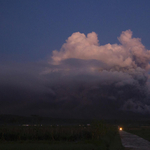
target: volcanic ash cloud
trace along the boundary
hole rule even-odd
[[[33,64],[28,64],[24,65],[22,64],[0,65],[1,72],[0,73],[0,99],[1,105],[0,110],[1,113],[30,114],[38,114],[55,117],[72,117],[77,118],[80,116],[81,118],[106,117],[119,116],[119,111],[128,112],[146,113],[150,114],[150,85],[148,78],[149,74],[148,73],[150,57],[150,52],[144,46],[139,38],[132,38],[132,32],[129,30],[123,31],[119,38],[120,44],[112,44],[100,45],[98,39],[96,32],[89,33],[87,36],[78,32],[72,34],[63,45],[60,51],[53,51],[51,59],[47,62],[41,62]]]
[[[97,34],[93,32],[86,35],[82,33],[78,32],[72,34],[66,41],[63,45],[60,51],[54,50],[51,59],[48,63],[52,65],[47,72],[51,76],[55,74],[59,74],[64,81],[70,80],[72,82],[67,82],[69,87],[79,87],[82,85],[83,89],[82,97],[78,97],[77,102],[80,98],[80,103],[84,104],[88,103],[93,104],[93,108],[96,108],[93,103],[97,102],[95,103],[100,103],[97,109],[101,108],[103,104],[107,108],[107,104],[114,103],[114,109],[119,109],[117,110],[145,113],[149,112],[149,89],[147,85],[149,85],[148,80],[148,71],[150,67],[149,63],[150,59],[150,51],[146,49],[139,38],[132,38],[132,30],[126,30],[121,33],[120,37],[118,37],[120,44],[112,44],[100,45]],[[79,95],[74,89],[70,93],[75,93],[72,95]],[[132,106],[128,109],[129,101]],[[67,96],[69,100],[69,93],[65,92]],[[83,103],[83,97],[86,97],[86,99]],[[142,106],[146,106],[147,110]],[[95,92],[94,89],[98,89]],[[114,101],[112,102],[112,96]],[[84,82],[85,84],[81,84]]]
[[[114,66],[118,66],[122,68],[134,68],[134,69],[138,67],[145,69],[149,68],[150,55],[150,51],[146,50],[144,46],[139,38],[132,38],[132,32],[131,30],[127,30],[122,32],[122,33],[118,39],[119,40],[121,44],[112,44],[100,45],[98,39],[97,34],[94,32],[87,34],[87,38],[83,33],[78,32],[74,33],[67,39],[65,45],[64,43],[60,51],[56,51],[58,50],[53,51],[52,60],[53,60],[53,64],[60,64],[61,61],[66,59],[73,58],[77,59],[88,60],[92,59],[100,61],[112,67]]]

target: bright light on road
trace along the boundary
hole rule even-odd
[[[119,130],[122,131],[122,127],[120,127]]]

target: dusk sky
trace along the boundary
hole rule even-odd
[[[150,1],[146,0],[104,0],[17,0],[0,0],[0,93],[0,114],[9,114],[26,115],[37,114],[41,116],[72,118],[103,118],[115,118],[117,113],[132,113],[145,115],[150,114],[150,84],[149,79],[150,63],[150,33],[149,35],[150,27]]]

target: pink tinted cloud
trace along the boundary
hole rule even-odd
[[[112,44],[100,45],[99,43],[97,34],[94,32],[90,33],[85,36],[85,34],[78,32],[72,34],[66,41],[66,42],[59,51],[55,50],[53,51],[52,58],[53,64],[60,64],[62,60],[73,58],[77,59],[88,60],[92,59],[100,61],[110,66],[111,67],[118,66],[122,68],[135,68],[140,67],[144,69],[149,68],[150,55],[150,51],[146,49],[139,38],[132,38],[132,31],[130,30],[125,30],[127,31],[123,31],[118,39],[119,40],[121,44]]]

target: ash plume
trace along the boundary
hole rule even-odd
[[[58,72],[63,78],[63,80],[67,81],[69,85],[77,87],[81,87],[84,89],[81,97],[76,98],[76,100],[87,105],[93,105],[93,109],[100,109],[105,105],[106,110],[109,108],[113,110],[113,109],[121,111],[131,111],[141,113],[149,113],[149,86],[149,79],[148,81],[149,76],[148,71],[150,67],[149,63],[150,59],[150,51],[146,49],[139,38],[132,38],[132,30],[126,30],[121,33],[120,37],[117,37],[121,44],[112,44],[100,45],[99,43],[97,34],[94,32],[90,33],[86,36],[82,33],[77,32],[72,34],[66,41],[66,42],[59,51],[55,50],[52,55],[51,60],[48,62],[56,67],[53,69],[49,69],[49,73],[57,74]],[[127,109],[128,104],[133,105],[130,109]],[[109,102],[111,106],[113,102],[114,109],[110,107]],[[77,95],[77,91],[73,91],[74,95]],[[98,104],[96,108],[94,103]],[[85,100],[81,99],[86,96]]]
[[[36,114],[54,117],[85,118],[112,118],[119,117],[119,114],[126,112],[140,114],[150,114],[150,90],[149,71],[150,67],[149,63],[150,59],[150,51],[146,49],[139,38],[132,38],[132,30],[126,30],[121,33],[120,37],[117,37],[121,44],[112,44],[100,45],[97,34],[95,32],[89,33],[86,37],[83,33],[77,32],[72,34],[61,47],[60,51],[56,50],[53,51],[51,57],[48,61],[31,64],[31,63],[24,65],[9,64],[0,65],[1,72],[0,73],[0,98],[1,106],[0,113],[31,114]]]
[[[78,32],[72,34],[66,41],[66,42],[59,51],[55,50],[56,51],[53,51],[52,59],[54,64],[58,64],[63,60],[70,58],[80,59],[85,60],[91,60],[91,59],[100,61],[110,66],[110,67],[114,67],[117,66],[121,68],[135,68],[139,67],[143,69],[145,69],[149,68],[150,55],[150,51],[146,50],[144,46],[139,38],[132,38],[132,34],[131,30],[127,30],[122,32],[122,33],[118,39],[119,40],[121,44],[120,45],[116,44],[112,44],[100,45],[98,39],[97,34],[94,32],[88,34],[87,37],[83,34]]]

